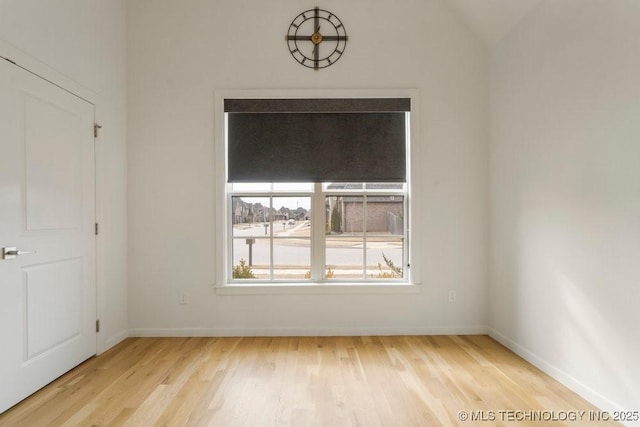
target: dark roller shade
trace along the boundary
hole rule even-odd
[[[410,110],[409,99],[390,99],[256,100],[225,100],[225,109],[228,113],[228,182],[404,182],[406,178],[406,151],[405,112]]]
[[[310,113],[333,112],[354,112],[358,113],[373,112],[410,112],[410,98],[316,98],[312,99],[304,98],[299,99],[225,99],[224,104],[225,112],[264,113]]]

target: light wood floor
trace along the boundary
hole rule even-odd
[[[556,415],[563,411],[585,410],[584,420],[597,409],[487,336],[400,336],[393,337],[183,338],[130,338],[101,356],[92,358],[0,416],[0,426],[64,425],[69,426],[123,425],[142,426],[160,425],[267,426],[443,426],[545,425],[540,422],[509,422],[501,416],[522,417],[528,411],[548,411]],[[555,421],[546,424],[554,426],[609,425],[615,424]],[[460,421],[460,411],[485,411],[475,413],[482,421]],[[501,410],[526,411],[500,414]]]

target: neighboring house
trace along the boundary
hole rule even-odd
[[[269,210],[273,217],[273,221],[285,221],[291,219],[301,220],[310,218],[308,211],[300,207],[293,211],[282,206],[279,210],[272,209],[259,203],[248,203],[238,197],[232,197],[232,218],[233,224],[260,222],[269,222]]]
[[[367,232],[378,233],[403,234],[403,201],[401,196],[368,196],[366,212],[367,220],[366,224]],[[329,222],[334,208],[336,207],[341,219],[341,232],[350,233],[363,232],[364,206],[364,200],[362,196],[335,196],[333,197],[328,197],[326,203],[326,217]],[[331,184],[328,189],[347,189],[355,184]]]
[[[398,234],[402,234],[403,228],[403,205],[402,198],[397,196],[369,196],[367,199],[367,220],[366,224],[367,232]],[[343,231],[348,232],[363,232],[363,227],[364,207],[362,197],[342,197],[341,209]]]
[[[242,199],[234,197],[232,200],[232,211],[233,213],[232,218],[233,224],[247,223],[249,218],[250,210],[250,204],[246,203]]]

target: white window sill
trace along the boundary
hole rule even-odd
[[[292,283],[264,284],[259,285],[253,284],[231,284],[219,286],[213,286],[217,295],[313,295],[338,294],[417,294],[421,292],[422,286],[418,284],[412,284],[403,282],[399,283],[379,284],[337,282],[339,283],[309,284]]]

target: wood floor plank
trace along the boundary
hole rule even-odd
[[[376,336],[370,337],[299,337],[195,338],[130,338],[99,357],[94,357],[58,379],[0,416],[0,426],[304,426],[431,426],[546,425],[541,421],[515,423],[500,419],[497,411],[598,411],[593,406],[487,336]],[[460,420],[458,413],[463,410],[486,416],[491,413],[498,417],[496,421]],[[555,421],[547,424],[555,427],[577,425]],[[589,426],[618,425],[611,422],[590,422]]]

